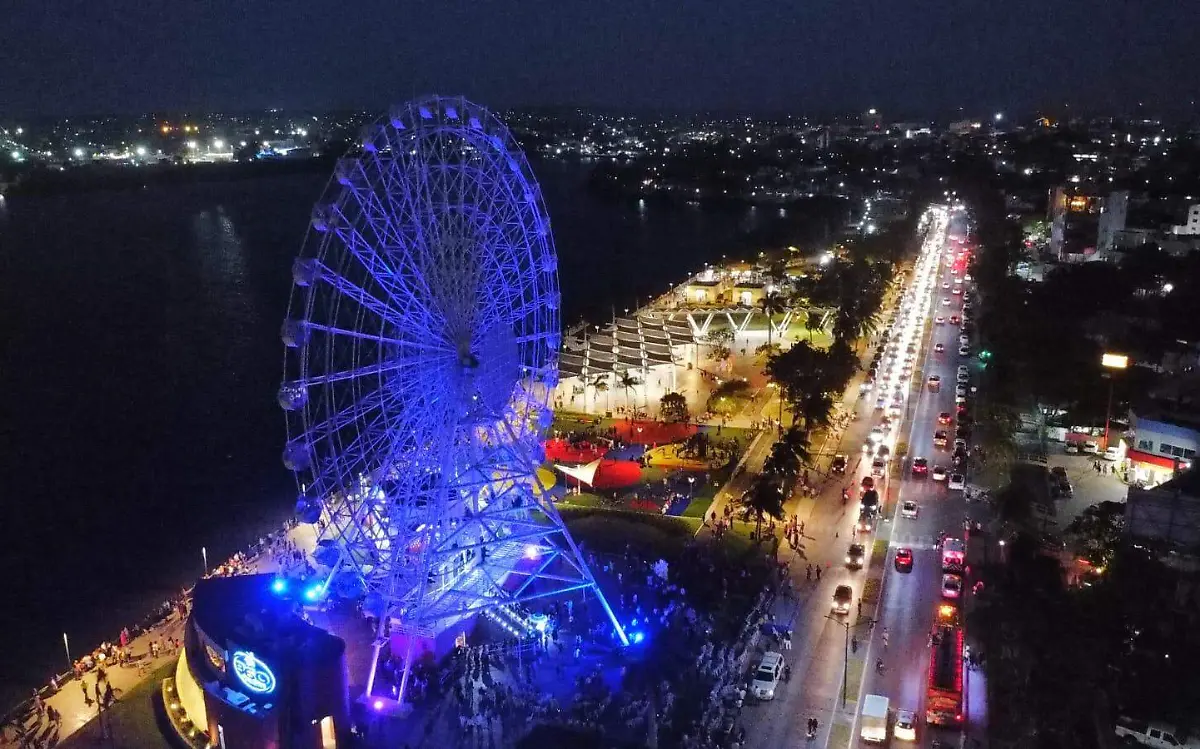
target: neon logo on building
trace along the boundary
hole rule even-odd
[[[239,681],[250,691],[257,694],[266,694],[274,691],[277,683],[276,678],[271,669],[251,652],[247,651],[234,651],[232,658],[233,670]]]

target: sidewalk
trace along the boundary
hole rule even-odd
[[[113,666],[106,669],[107,680],[112,686],[117,701],[177,657],[178,651],[171,650],[168,643],[172,637],[182,640],[185,621],[179,617],[178,612],[173,612],[163,623],[131,639],[127,647],[133,663],[123,666]],[[60,713],[62,718],[56,732],[50,729],[49,734],[56,734],[59,744],[97,717],[99,709],[96,700],[97,675],[94,670],[78,679],[72,678],[62,684],[59,690],[51,694],[48,687],[41,691],[44,702]],[[14,721],[36,734],[49,728],[47,721],[34,713],[31,703],[24,704],[26,710]],[[301,525],[288,531],[287,536],[308,553],[311,549],[314,533],[312,526]],[[248,565],[255,573],[268,573],[278,571],[268,556],[262,555],[249,561]],[[156,642],[160,645],[158,658],[151,655],[151,642]],[[13,729],[5,728],[3,739],[14,739]]]

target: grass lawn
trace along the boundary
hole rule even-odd
[[[863,681],[865,666],[865,660],[860,657],[852,656],[849,661],[847,670],[848,674],[846,691],[847,697],[847,704],[851,704],[858,701]]]
[[[604,433],[616,423],[618,419],[602,418],[581,412],[560,410],[554,412],[554,419],[551,426],[551,436],[556,431],[564,434],[574,431],[584,431],[591,428],[600,433]]]
[[[623,553],[627,543],[669,561],[674,559],[691,540],[695,533],[693,521],[650,513],[641,513],[585,507],[560,507],[560,511],[569,531],[574,539],[590,549],[605,553]]]
[[[162,680],[171,675],[175,667],[175,661],[164,665],[143,682],[128,693],[118,695],[118,700],[105,716],[111,728],[113,738],[111,742],[102,737],[99,720],[94,718],[58,746],[67,749],[83,749],[87,747],[136,747],[140,749],[176,749],[175,744],[167,739],[160,724],[160,708],[156,707]],[[164,715],[161,726],[166,726]]]

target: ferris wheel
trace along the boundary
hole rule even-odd
[[[338,162],[292,272],[294,289],[282,333],[285,349],[284,375],[278,398],[286,414],[288,438],[282,458],[302,489],[297,509],[300,520],[319,526],[318,562],[329,569],[328,593],[363,600],[363,609],[384,622],[429,636],[464,616],[490,608],[578,590],[600,591],[539,479],[542,432],[549,426],[560,342],[560,299],[555,248],[540,192],[522,152],[503,123],[489,111],[462,98],[430,97],[409,102],[366,129],[356,149]],[[625,633],[600,595],[622,642]]]

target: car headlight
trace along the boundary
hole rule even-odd
[[[846,556],[845,558],[845,562],[849,564],[852,560],[850,556]]]

